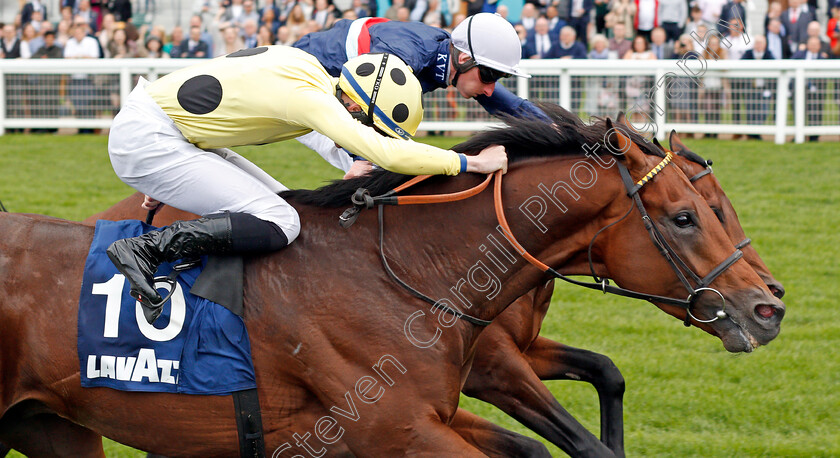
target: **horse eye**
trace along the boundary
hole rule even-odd
[[[689,227],[694,225],[691,216],[687,213],[679,213],[673,220],[676,226],[680,228],[684,228]]]

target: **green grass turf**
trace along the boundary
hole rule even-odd
[[[610,297],[565,285],[558,285],[542,334],[564,343],[608,354],[626,377],[625,414],[625,437],[627,456],[718,457],[767,456],[840,456],[840,359],[836,350],[840,341],[837,303],[840,253],[836,231],[840,223],[840,160],[836,144],[776,145],[765,142],[738,142],[711,140],[686,140],[691,149],[715,160],[715,171],[737,210],[747,233],[769,267],[786,288],[787,313],[780,336],[766,348],[749,355],[726,354],[719,340],[668,316],[644,302]],[[31,136],[9,135],[0,138],[0,198],[11,211],[42,213],[76,220],[106,208],[132,192],[114,176],[107,158],[105,136]],[[341,174],[295,142],[237,149],[290,187],[314,187]],[[598,404],[595,389],[580,382],[547,382],[559,401],[593,432],[598,433]],[[465,397],[462,406],[508,428],[534,436],[496,408]],[[107,456],[142,456],[138,452],[106,440]],[[461,139],[441,137],[425,139],[444,147]],[[554,455],[563,456],[562,452],[551,446]]]

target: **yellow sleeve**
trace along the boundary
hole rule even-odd
[[[334,95],[327,94],[317,90],[305,90],[295,94],[300,97],[297,103],[289,104],[288,119],[319,132],[325,135],[352,153],[363,157],[389,171],[410,175],[442,174],[457,175],[461,167],[459,156],[454,152],[408,140],[397,139],[381,135],[372,128],[363,125],[352,117]]]

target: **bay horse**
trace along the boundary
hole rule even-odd
[[[624,378],[609,357],[587,350],[568,346],[539,335],[542,322],[547,313],[552,296],[554,280],[550,280],[515,301],[479,336],[472,368],[462,390],[465,394],[492,404],[572,456],[623,454],[623,408]],[[781,299],[785,290],[773,276],[745,235],[736,212],[706,160],[690,150],[681,142],[675,131],[669,137],[671,149],[677,156],[674,161],[704,198],[723,225],[731,241],[744,252],[744,258],[774,294]],[[543,384],[541,380],[575,380],[590,383],[595,387],[600,400],[601,420],[600,441],[567,412]],[[475,443],[519,442],[505,450],[528,450],[528,440],[473,419],[473,415],[459,409],[454,416],[453,426],[462,436],[473,435],[476,428],[486,433]],[[141,208],[143,194],[135,193],[109,209],[85,220],[92,223],[99,219],[143,219]],[[191,219],[197,216],[164,205],[155,219],[158,225],[166,225],[180,219]],[[545,111],[559,116],[562,111],[544,106]],[[624,116],[619,113],[618,122],[624,123]],[[528,456],[537,456],[533,448]],[[519,383],[507,383],[515,379]]]
[[[381,174],[290,197],[309,226],[300,240],[281,252],[253,259],[246,264],[245,317],[251,336],[269,445],[291,441],[292,432],[303,433],[332,412],[342,435],[329,445],[331,453],[352,452],[379,455],[418,453],[433,455],[481,456],[479,452],[450,428],[462,382],[468,371],[479,327],[426,306],[397,286],[377,266],[376,215],[362,214],[351,231],[334,231],[336,210],[359,185],[383,192],[404,178]],[[198,397],[80,388],[75,346],[76,299],[85,255],[92,233],[91,227],[42,217],[3,214],[0,222],[5,238],[0,243],[2,332],[3,397],[0,439],[14,447],[38,447],[31,430],[16,428],[15,419],[54,413],[82,426],[63,425],[62,434],[75,437],[75,449],[101,455],[101,446],[84,433],[102,434],[132,446],[169,455],[229,455],[239,449],[228,401],[218,397]],[[479,320],[492,320],[511,302],[545,281],[545,272],[519,261],[492,273],[472,243],[497,232],[489,192],[469,200],[432,207],[398,207],[388,212],[401,223],[389,231],[387,253],[402,279],[420,289],[445,294],[453,284]],[[618,171],[614,168],[598,170],[598,186],[578,190],[580,198],[565,211],[544,215],[545,233],[524,218],[513,219],[510,231],[535,256],[565,274],[595,273],[630,288],[664,297],[685,297],[684,284],[676,278],[638,218],[621,217],[637,212]],[[691,271],[714,272],[734,248],[713,213],[679,170],[667,166],[658,151],[642,150],[619,132],[609,142],[634,181],[645,184],[639,206],[662,232],[662,237]],[[706,293],[690,305],[695,324],[720,338],[729,352],[749,351],[772,340],[778,332],[779,314],[764,321],[756,319],[756,309],[782,307],[745,261],[735,260],[714,281],[726,305]],[[521,139],[522,149],[509,149],[511,168],[500,191],[506,214],[512,214],[540,189],[537,184],[554,183],[588,158],[578,153],[585,141],[547,126],[512,126],[505,131]],[[354,403],[348,387],[381,367],[388,355],[387,391],[374,405]],[[481,180],[473,175],[450,179],[436,178],[410,192],[458,190]],[[688,316],[689,309],[663,303],[660,308],[681,319]],[[476,282],[464,289],[455,272]],[[420,339],[435,338],[434,345],[419,349]],[[414,270],[419,262],[430,267],[428,273]],[[727,318],[700,323],[719,312]],[[363,345],[348,341],[354,337],[366,339]],[[56,279],[40,285],[40,278]]]

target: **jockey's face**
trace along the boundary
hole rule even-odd
[[[475,66],[459,76],[456,87],[458,91],[463,98],[473,98],[480,95],[492,96],[495,86],[495,82],[491,83],[486,83],[482,81],[479,75],[479,68]],[[458,60],[462,63],[468,61],[470,56],[465,53],[461,53]],[[454,73],[454,68],[450,70]]]

